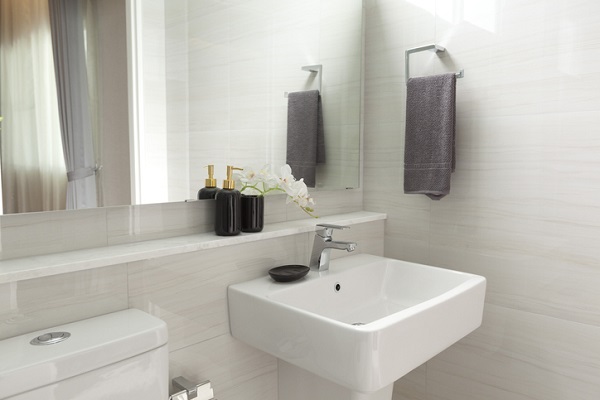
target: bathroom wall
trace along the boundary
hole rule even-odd
[[[170,378],[181,375],[193,381],[211,379],[217,398],[224,400],[277,400],[277,359],[230,337],[226,292],[227,285],[265,276],[270,268],[281,265],[307,263],[314,234],[305,233],[296,235],[221,248],[152,259],[90,270],[4,284],[0,284],[0,339],[127,308],[138,308],[154,315],[167,322],[169,332]],[[383,255],[383,221],[384,220],[353,225],[350,230],[339,232],[338,239],[357,241],[359,245],[357,252]],[[345,256],[349,253],[335,252],[334,257]]]
[[[489,279],[483,327],[396,383],[394,400],[475,400],[488,399],[568,400],[600,398],[600,290],[600,179],[600,139],[597,122],[600,112],[600,28],[597,23],[600,3],[593,0],[562,1],[438,0],[366,0],[365,156],[364,175],[365,210],[387,212],[385,252],[388,256],[481,274]],[[447,47],[447,54],[440,57],[430,52],[416,54],[411,65],[411,75],[424,75],[465,69],[465,77],[457,82],[457,164],[450,195],[437,203],[421,195],[403,195],[403,158],[405,111],[404,49],[434,42]]]

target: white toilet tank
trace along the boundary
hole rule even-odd
[[[133,400],[168,400],[168,366],[167,327],[163,321],[136,309],[130,309],[27,334],[0,341],[0,399],[21,400]],[[57,343],[32,345],[31,341],[38,337],[43,342],[59,340],[67,334],[44,335],[51,332],[68,332],[71,336]]]

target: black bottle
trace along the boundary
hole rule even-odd
[[[220,189],[216,187],[216,179],[214,179],[214,165],[208,165],[208,177],[205,181],[205,187],[200,189],[198,192],[197,198],[200,200],[205,199],[215,199],[216,195],[220,190]]]
[[[215,233],[220,236],[231,236],[239,234],[241,230],[241,195],[239,191],[235,189],[235,184],[232,178],[233,170],[238,169],[231,166],[227,166],[227,179],[223,181],[223,189],[218,192],[215,198],[216,202],[215,217]]]

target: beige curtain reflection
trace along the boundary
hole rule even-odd
[[[3,117],[1,136],[2,195],[5,213],[57,210],[65,208],[67,179],[61,139],[48,8],[47,0],[0,0],[0,113]]]
[[[86,24],[84,22],[88,4],[86,0],[48,0],[56,76],[62,141],[68,181],[67,192],[67,209],[76,209],[97,207],[96,173],[97,169],[94,151],[94,144],[90,106],[89,85],[86,56],[87,38]]]

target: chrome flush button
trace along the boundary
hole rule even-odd
[[[46,333],[35,338],[30,341],[30,344],[35,345],[50,345],[58,343],[63,341],[67,339],[71,336],[69,332],[49,332],[51,333]]]

